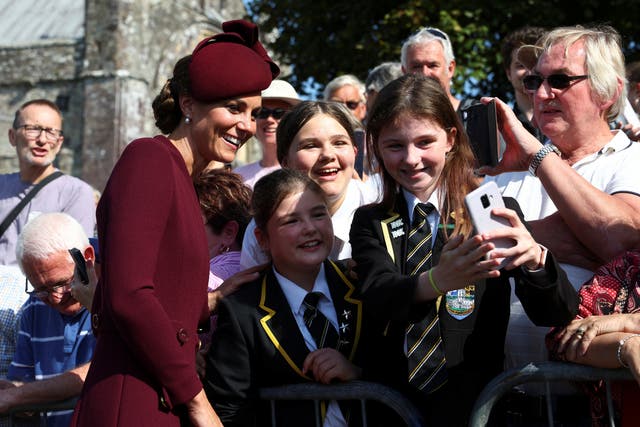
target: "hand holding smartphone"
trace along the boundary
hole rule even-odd
[[[501,194],[495,182],[490,181],[476,189],[465,196],[465,203],[475,229],[478,234],[486,233],[502,227],[511,227],[509,221],[505,218],[492,215],[491,212],[494,208],[505,208]],[[512,239],[494,239],[492,241],[497,249],[506,249],[512,247],[515,243]],[[505,264],[505,259],[501,258],[499,269]]]

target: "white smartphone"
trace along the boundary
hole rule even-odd
[[[505,206],[500,192],[495,182],[489,181],[476,189],[465,196],[465,203],[474,227],[477,234],[489,232],[502,227],[511,227],[509,221],[505,218],[492,215],[491,212],[494,208],[504,208]],[[494,239],[492,241],[496,248],[504,249],[512,247],[515,243],[512,239]],[[500,268],[506,263],[503,257],[500,261]]]

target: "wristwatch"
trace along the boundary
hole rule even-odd
[[[561,156],[561,154],[557,147],[552,144],[547,144],[540,149],[533,157],[529,165],[528,171],[534,176],[537,176],[536,172],[543,159],[550,153],[553,152],[559,156]]]

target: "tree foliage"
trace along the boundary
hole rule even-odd
[[[503,37],[511,31],[524,25],[533,25],[548,28],[564,25],[609,24],[621,32],[628,61],[640,59],[640,49],[635,43],[640,40],[640,27],[636,24],[640,11],[640,0],[584,0],[578,3],[561,0],[523,0],[516,2],[509,0],[407,0],[403,1],[375,0],[328,1],[324,0],[253,0],[248,6],[251,19],[259,23],[262,33],[273,34],[273,42],[268,43],[282,64],[291,64],[291,76],[284,76],[298,89],[310,96],[310,92],[303,83],[313,80],[323,85],[339,74],[352,73],[364,80],[369,70],[381,62],[399,60],[401,43],[421,26],[433,26],[442,29],[451,37],[457,64],[453,90],[473,95],[490,94],[508,98],[509,86],[503,71],[500,44]]]

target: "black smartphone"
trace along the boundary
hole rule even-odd
[[[68,251],[72,257],[75,264],[75,273],[83,285],[89,285],[89,279],[87,271],[86,264],[84,257],[80,250],[76,248],[73,248]]]
[[[479,103],[473,104],[461,110],[463,123],[479,166],[497,166],[499,158],[499,140],[495,102],[493,99],[490,103],[486,104]]]
[[[355,139],[354,143],[356,146],[358,151],[357,152],[354,167],[361,179],[364,179],[364,171],[365,153],[366,149],[365,144],[365,132],[360,129],[356,129],[354,132]]]

